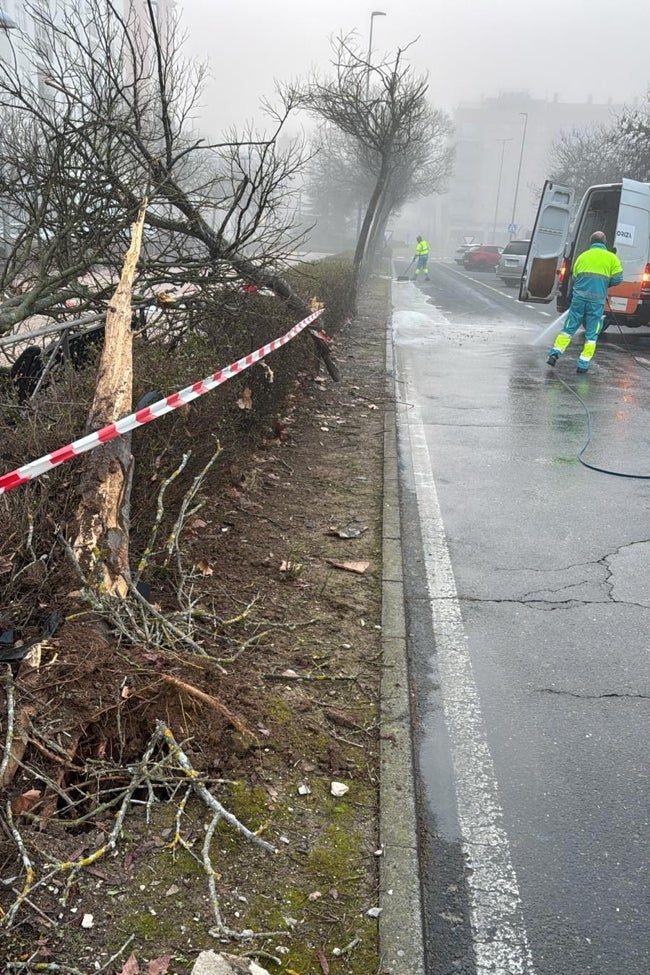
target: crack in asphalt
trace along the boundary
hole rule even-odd
[[[637,693],[617,692],[608,692],[600,694],[595,694],[581,693],[553,688],[536,688],[535,693],[551,694],[559,696],[567,696],[580,699],[591,700],[598,700],[614,698],[625,699],[639,699],[650,700],[650,695]]]
[[[559,574],[575,569],[599,566],[604,570],[605,576],[599,581],[585,579],[562,585],[555,588],[546,587],[530,591],[517,598],[496,598],[461,595],[457,596],[461,602],[491,603],[536,606],[541,610],[573,609],[582,606],[604,604],[624,605],[644,609],[650,609],[650,604],[616,597],[612,594],[615,586],[615,570],[610,563],[625,550],[636,546],[649,544],[650,540],[640,540],[622,545],[599,559],[576,563],[556,570],[548,569],[532,569],[524,568],[519,571],[535,573],[539,572]],[[603,587],[605,591],[603,598],[577,598],[569,596],[565,599],[550,599],[543,596],[544,593],[557,594],[588,585]],[[495,571],[512,571],[503,569]]]
[[[650,609],[650,604],[615,598],[610,594],[600,599],[582,599],[570,598],[565,600],[522,597],[518,598],[494,598],[470,596],[458,596],[458,600],[462,603],[510,604],[537,608],[543,611],[547,611],[573,609],[590,605],[622,605],[634,607],[641,609]]]

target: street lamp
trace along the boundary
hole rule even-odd
[[[386,13],[382,11],[371,11],[370,22],[369,42],[367,62],[368,62],[366,84],[366,100],[368,100],[369,95],[370,73],[371,64],[372,46],[373,28],[374,18],[380,16],[386,16]]]
[[[493,224],[492,239],[493,243],[495,242],[498,211],[501,187],[501,183],[503,170],[505,147],[506,143],[513,141],[510,137],[509,139],[498,139],[494,141],[501,142],[501,155],[499,173],[497,191],[495,210]]]
[[[527,127],[528,119],[528,112],[520,112],[519,115],[524,117],[524,123],[522,135],[519,161],[516,182],[511,221],[511,226],[516,227],[515,218],[518,195],[523,158]]]
[[[0,259],[4,262],[7,256],[7,229],[4,202],[0,199]],[[18,25],[7,15],[4,12],[0,12],[0,31],[4,31],[8,36],[10,31],[16,29]]]

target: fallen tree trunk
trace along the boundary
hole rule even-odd
[[[109,442],[85,455],[81,479],[81,500],[76,512],[73,551],[84,574],[92,577],[104,592],[123,597],[128,590],[129,566],[128,554],[129,536],[130,496],[132,477],[131,435],[127,434]],[[145,201],[132,228],[132,241],[126,256],[119,284],[108,308],[106,319],[104,346],[99,366],[95,393],[87,423],[88,431],[100,428],[129,413],[132,407],[132,354],[131,295],[136,266],[140,253],[146,205]]]

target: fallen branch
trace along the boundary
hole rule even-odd
[[[11,804],[7,802],[6,823],[22,862],[23,874],[22,886],[7,913],[0,917],[0,928],[10,928],[24,904],[42,913],[33,899],[37,890],[51,887],[54,878],[64,876],[66,880],[60,899],[61,905],[66,903],[73,885],[81,873],[115,850],[123,832],[126,818],[131,804],[141,801],[134,798],[136,791],[142,788],[148,789],[147,812],[155,799],[155,788],[173,781],[177,788],[183,780],[187,783],[184,795],[177,807],[176,834],[171,844],[172,849],[181,844],[203,867],[207,879],[211,904],[216,924],[210,931],[215,937],[248,940],[253,936],[250,931],[239,933],[228,926],[222,918],[217,893],[218,874],[211,860],[212,841],[217,824],[223,821],[245,838],[267,852],[276,853],[276,847],[261,838],[263,825],[253,832],[210,793],[203,777],[192,765],[166,723],[158,721],[140,762],[129,767],[130,781],[110,805],[118,805],[111,830],[97,848],[83,856],[65,861],[59,860],[34,845],[29,849],[16,823]],[[211,812],[201,858],[197,857],[181,835],[181,821],[187,801],[193,792]],[[17,962],[7,971],[58,971],[71,973],[76,970],[64,967],[36,967],[50,963],[30,962]],[[198,690],[173,678],[169,682],[190,694]],[[255,932],[255,937],[277,936],[283,932]],[[115,770],[108,766],[103,774],[113,780]],[[221,704],[199,691],[199,699],[207,698],[213,704]],[[241,721],[232,715],[242,731],[248,731]],[[95,813],[107,808],[109,804],[97,805]],[[162,754],[154,760],[154,753],[160,749]],[[180,770],[182,779],[175,777]]]
[[[11,666],[7,663],[4,682],[6,702],[7,718],[7,724],[4,751],[2,762],[0,765],[0,785],[5,785],[5,776],[8,766],[10,760],[14,729],[15,701],[15,690]]]

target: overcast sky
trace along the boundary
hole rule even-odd
[[[556,92],[562,101],[630,101],[645,94],[650,78],[650,59],[648,55],[649,0],[542,0],[384,0],[372,5],[361,0],[177,0],[182,22],[189,34],[187,52],[193,57],[210,62],[212,78],[206,90],[204,122],[211,131],[258,116],[259,99],[273,91],[274,80],[302,76],[314,65],[326,67],[330,56],[329,39],[333,34],[355,30],[367,45],[371,10],[384,10],[387,16],[374,18],[373,47],[378,57],[420,36],[409,56],[413,65],[430,75],[431,103],[451,111],[459,102],[497,94],[501,90],[528,90],[535,97],[552,98]]]

